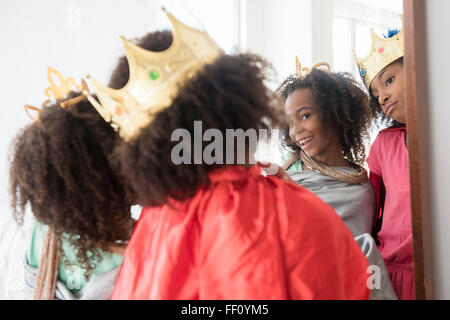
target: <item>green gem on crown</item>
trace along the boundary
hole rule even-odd
[[[151,80],[157,80],[160,76],[159,72],[155,70],[153,70],[149,72],[149,76]]]

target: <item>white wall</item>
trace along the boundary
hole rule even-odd
[[[450,187],[450,168],[449,164],[450,154],[450,128],[449,124],[450,118],[450,108],[448,90],[449,85],[450,63],[448,55],[450,51],[450,38],[446,35],[450,30],[450,21],[448,17],[450,10],[450,1],[434,0],[426,0],[426,5],[427,49],[428,59],[427,64],[429,84],[428,82],[429,102],[430,137],[431,201],[433,246],[435,286],[435,293],[436,299],[450,299],[450,199],[449,195]]]
[[[322,61],[326,61],[332,64],[332,16],[333,0],[241,0],[242,7],[241,12],[247,23],[242,26],[241,41],[241,48],[261,55],[271,62],[276,69],[276,80],[272,87],[276,87],[281,81],[289,75],[295,73],[295,56],[298,56],[303,66],[309,67],[313,64]]]
[[[333,0],[334,6],[335,14],[340,16],[368,22],[374,27],[380,24],[392,26],[396,26],[399,25],[399,20],[398,13],[403,13],[403,1],[399,0],[379,0],[375,1],[371,0]]]
[[[311,23],[312,31],[311,29],[312,47],[312,64],[324,61],[329,63],[332,66],[334,66],[333,59],[333,24],[334,0],[326,0],[314,1],[311,1]]]

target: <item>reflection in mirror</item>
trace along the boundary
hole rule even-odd
[[[359,0],[334,0],[333,25],[333,70],[351,72],[356,79],[360,80],[359,71],[355,62],[353,54],[353,49],[357,56],[363,58],[368,55],[372,45],[372,40],[370,35],[372,30],[379,35],[386,35],[389,29],[401,29],[402,25],[399,15],[403,13],[403,4],[402,0],[389,0],[381,1]],[[369,146],[373,143],[380,129],[378,126],[374,126],[366,145]]]
[[[393,118],[404,125],[394,131],[379,132],[384,127],[375,127],[372,132],[370,141],[365,142],[367,152],[373,144],[369,167],[372,180],[377,198],[376,223],[379,232],[379,248],[397,296],[401,299],[414,299],[414,280],[408,168],[408,151],[405,145],[405,116],[397,117],[399,110],[405,113],[404,103],[399,103]],[[295,46],[295,40],[281,47],[285,51],[296,51],[304,65],[310,66],[322,61],[331,62],[334,71],[348,71],[360,82],[360,69],[356,67],[352,51],[356,51],[357,56],[364,58],[373,53],[372,49],[384,50],[383,46],[373,47],[371,29],[380,37],[388,37],[388,29],[403,29],[399,14],[403,13],[401,1],[394,2],[340,1],[327,2],[332,5],[332,9],[321,7],[317,2],[311,3],[310,17],[312,29],[299,29],[298,41],[308,42],[308,36],[311,36],[310,47]],[[290,122],[288,141],[293,142],[294,155],[289,154],[289,159],[283,167],[290,171],[296,183],[305,186],[303,177],[308,170],[307,162],[312,163],[309,168],[316,168],[321,173],[316,176],[340,176],[331,169],[333,161],[319,153],[319,139],[324,138],[316,131],[308,131],[306,123],[312,121],[314,113],[301,114],[306,119],[296,119],[296,110],[302,104],[313,105],[322,115],[333,108],[335,119],[329,120],[333,124],[341,123],[338,115],[345,114],[345,107],[339,106],[339,102],[323,104],[321,100],[337,91],[330,85],[329,92],[316,87],[309,87],[301,81],[289,78],[284,82],[282,94],[285,101],[285,110]],[[390,111],[399,100],[403,100],[403,64],[397,63],[392,71],[390,63],[402,57],[402,53],[384,64],[373,67],[372,79],[386,68],[390,69],[382,83],[396,83],[391,87],[396,89],[395,97],[398,101],[388,100],[392,106],[385,105],[387,100],[377,107],[373,104],[373,110],[379,110],[378,114],[386,113],[390,116]],[[277,72],[285,73],[285,63],[288,59],[271,46],[265,53],[273,59]],[[330,204],[343,219],[357,200],[346,197],[349,207],[342,209],[336,204],[322,196],[323,200]],[[388,161],[375,162],[374,158],[382,158],[388,154],[388,150],[383,149],[385,140],[389,140],[391,150],[401,150],[401,157],[391,153]],[[309,94],[315,96],[313,100],[305,98],[306,93],[300,90],[304,84],[310,90]],[[362,103],[355,107],[352,115],[354,122],[358,116],[358,110],[364,108]],[[321,191],[310,184],[310,189],[321,198]],[[369,58],[369,63],[377,65],[379,60]],[[401,262],[395,255],[404,257],[408,262]],[[337,129],[341,134],[346,129],[341,125]],[[333,141],[324,140],[330,146],[334,146]],[[368,217],[373,213],[365,206]],[[376,165],[384,166],[377,171]],[[321,163],[315,167],[314,161]],[[389,195],[381,194],[387,190]],[[356,100],[354,91],[351,96]],[[343,94],[341,101],[348,95]],[[381,91],[381,87],[377,86],[377,91]],[[331,34],[332,46],[329,45]],[[346,155],[346,160],[352,159]],[[396,38],[391,38],[394,43]],[[321,124],[318,120],[317,127]],[[378,142],[374,144],[375,138]]]
[[[6,65],[3,69],[9,77],[2,87],[10,88],[3,98],[5,105],[17,106],[19,96],[24,104],[40,100],[46,82],[41,73],[50,64],[77,78],[87,71],[99,75],[101,81],[109,76],[107,71],[118,56],[122,55],[122,49],[115,40],[122,34],[128,38],[144,34],[152,24],[155,9],[162,5],[177,7],[182,14],[184,6],[190,11],[183,14],[192,18],[191,13],[203,24],[206,29],[227,52],[235,50],[259,54],[272,63],[275,74],[269,86],[274,89],[290,74],[295,73],[295,55],[307,68],[323,60],[330,63],[333,71],[346,71],[352,73],[356,80],[361,80],[354,60],[352,50],[360,57],[366,57],[371,47],[370,28],[382,36],[390,28],[401,28],[401,21],[398,15],[403,13],[403,0],[264,0],[235,0],[231,1],[191,0],[158,0],[122,2],[119,6],[110,6],[108,15],[103,15],[103,7],[108,5],[106,0],[99,1],[102,5],[76,0],[72,1],[75,5],[67,7],[63,2],[56,5],[50,0],[43,0],[36,4],[27,4],[26,9],[21,1],[1,4],[0,19],[5,25],[14,25],[14,21],[21,21],[21,28],[12,29],[0,28],[2,39],[13,45],[4,48],[5,61],[15,61],[18,52],[25,53],[19,69],[14,64]],[[11,108],[12,117],[20,120],[3,125],[1,142],[4,155],[14,132],[28,121],[26,115]],[[1,239],[2,261],[11,261],[10,266],[17,265],[22,262],[27,240],[15,241],[18,251]],[[272,140],[259,149],[257,159],[282,164],[282,155],[278,141]],[[21,294],[11,290],[21,286],[15,270],[6,270],[7,265],[0,265],[0,273],[7,274],[8,287],[0,298],[22,298]],[[0,230],[14,230],[10,221],[2,217],[0,221]],[[2,211],[8,212],[6,191],[0,195]],[[372,144],[381,128],[374,128],[366,147]],[[61,13],[56,22],[50,14],[48,8]],[[121,19],[124,15],[134,17],[134,23]],[[27,51],[26,43],[40,50]],[[7,167],[3,166],[1,176],[6,177]],[[10,83],[23,83],[23,87],[11,86]],[[53,21],[57,28],[42,21]],[[110,26],[106,34],[104,26]],[[14,235],[8,235],[8,239],[14,239]],[[96,51],[85,49],[95,47]],[[8,183],[2,179],[3,186]],[[72,64],[66,61],[78,61]],[[73,50],[67,51],[68,46]]]

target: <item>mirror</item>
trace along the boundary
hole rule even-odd
[[[359,80],[359,74],[353,59],[352,48],[361,57],[365,56],[371,47],[370,32],[371,27],[379,34],[385,33],[388,28],[401,28],[401,21],[397,15],[403,13],[405,18],[405,80],[405,94],[407,98],[408,148],[410,159],[410,174],[416,295],[417,299],[431,299],[433,295],[433,284],[429,193],[428,189],[429,177],[427,163],[426,90],[426,78],[415,75],[425,73],[424,32],[424,0],[285,0],[281,1],[275,0],[172,0],[120,1],[112,7],[108,0],[99,0],[92,3],[80,0],[55,2],[51,0],[42,0],[38,2],[18,1],[0,3],[0,20],[1,24],[0,35],[8,45],[4,48],[2,61],[15,61],[3,65],[2,69],[7,76],[0,79],[0,87],[9,88],[2,98],[3,104],[9,108],[1,119],[15,119],[2,124],[1,153],[6,160],[9,144],[14,134],[29,121],[22,108],[23,103],[36,104],[44,100],[43,92],[47,85],[45,74],[48,65],[57,68],[64,75],[80,78],[88,71],[101,82],[106,83],[111,67],[123,52],[119,39],[120,35],[130,38],[138,37],[155,28],[154,21],[163,24],[155,14],[155,9],[163,5],[181,12],[186,9],[198,20],[227,52],[248,51],[261,55],[271,62],[276,73],[270,86],[274,89],[290,74],[295,72],[295,55],[306,67],[325,60],[330,63],[333,71],[348,71]],[[7,239],[16,239],[14,247],[4,238],[0,244],[2,261],[11,261],[10,265],[21,265],[27,238],[21,235],[8,215],[10,211],[7,191],[5,187],[0,196],[0,204],[4,213],[0,218],[0,230],[9,230],[14,233]],[[6,282],[11,288],[20,286],[17,271],[10,269],[5,265],[0,273],[8,275]],[[271,152],[263,153],[264,160],[281,164],[281,153],[271,148]],[[2,160],[0,176],[3,185],[7,185],[7,162]],[[21,298],[19,293],[7,288],[0,288],[6,293],[1,298]],[[379,130],[375,129],[368,144],[373,142]],[[103,13],[108,7],[108,15]],[[17,63],[18,53],[21,57]]]

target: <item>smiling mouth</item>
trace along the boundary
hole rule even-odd
[[[389,116],[390,116],[390,115],[396,107],[398,104],[398,102],[394,102],[396,103],[393,103],[389,105],[388,106],[386,110],[386,115]]]
[[[303,149],[307,149],[311,143],[313,139],[313,137],[308,137],[310,138],[300,139],[302,140],[297,140],[298,145]]]

